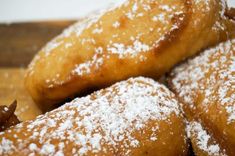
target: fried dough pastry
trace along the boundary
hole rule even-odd
[[[174,69],[171,74],[170,82],[170,86],[179,98],[183,104],[183,108],[188,119],[191,120],[197,120],[201,121],[202,126],[207,130],[209,134],[213,135],[215,140],[224,151],[225,149],[225,154],[231,156],[235,155],[235,108],[235,39],[222,43],[216,47],[205,51],[201,55],[194,58]]]
[[[112,9],[106,11],[100,15],[91,16],[77,23],[66,30],[60,35],[46,45],[35,57],[30,65],[25,79],[26,85],[34,100],[45,110],[51,109],[56,104],[70,97],[81,94],[89,90],[101,88],[112,84],[121,80],[136,76],[147,76],[153,78],[157,78],[167,71],[174,65],[185,58],[194,54],[201,49],[217,43],[222,40],[227,39],[232,30],[234,34],[235,24],[223,15],[225,10],[226,4],[221,0],[165,0],[159,1],[155,0],[127,0],[125,3]]]
[[[178,101],[175,99],[175,95],[164,86],[148,78],[139,77],[129,79],[125,81],[117,83],[109,88],[101,90],[82,98],[78,98],[44,115],[38,117],[36,120],[24,122],[0,134],[0,155],[79,155],[87,155],[91,156],[96,155],[114,155],[125,156],[129,155],[136,156],[143,155],[162,156],[187,155],[188,148],[185,127],[185,123],[182,115],[179,109]]]
[[[193,147],[193,151],[196,156],[226,156],[225,151],[224,149],[221,149],[220,145],[217,143],[213,136],[206,131],[203,127],[200,122],[192,121],[187,126],[187,134],[191,141],[192,147]]]

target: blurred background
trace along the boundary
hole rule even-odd
[[[7,22],[5,23],[18,22],[36,21],[55,20],[59,20],[72,19],[76,19],[82,16],[89,14],[89,12],[95,11],[104,8],[108,7],[110,5],[124,1],[125,0],[0,0],[0,22],[2,23]]]
[[[125,0],[0,0],[0,23],[22,22],[33,21],[55,20],[62,19],[74,19],[78,18],[98,9],[107,7],[113,3],[118,3]],[[228,0],[228,4],[235,7],[235,0]]]

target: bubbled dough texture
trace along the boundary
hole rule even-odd
[[[205,128],[215,139],[223,150],[226,150],[226,154],[231,155],[235,155],[235,132],[234,134],[235,126],[235,58],[235,41],[234,39],[231,41],[227,41],[226,43],[222,43],[216,47],[212,49],[206,51],[199,56],[187,62],[173,70],[172,75],[171,86],[176,93],[184,104],[183,107],[189,120],[195,119],[196,120],[201,120],[202,124]]]
[[[225,4],[219,0],[169,0],[157,1],[149,0],[130,0],[119,6],[113,9],[107,10],[100,15],[91,16],[90,18],[86,18],[71,27],[62,34],[47,44],[34,59],[29,68],[26,78],[26,85],[35,101],[44,109],[48,110],[55,104],[65,100],[66,98],[75,96],[90,89],[99,88],[106,86],[129,77],[138,75],[147,76],[154,78],[158,77],[167,71],[174,65],[181,60],[208,46],[216,43],[226,38],[228,29],[229,22],[223,15]]]
[[[179,109],[179,106],[174,94],[170,92],[167,88],[148,78],[139,77],[137,78],[132,78],[126,81],[120,82],[106,89],[94,93],[86,97],[78,98],[67,104],[44,115],[38,117],[36,120],[24,122],[0,134],[0,154],[13,155],[17,154],[22,155],[29,155],[33,153],[37,155],[54,155],[58,154],[71,155],[123,155],[152,155],[157,156],[166,155],[187,155],[187,145],[185,129],[185,125],[183,121],[183,117]]]

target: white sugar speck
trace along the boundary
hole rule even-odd
[[[38,149],[37,145],[35,143],[31,143],[29,146],[29,150],[34,151]]]
[[[231,67],[231,72],[235,72],[235,58],[234,60]]]
[[[120,24],[117,20],[113,25],[114,28],[118,28],[120,25]]]
[[[92,31],[94,35],[95,34],[99,34],[103,32],[103,29],[99,29],[97,28]]]

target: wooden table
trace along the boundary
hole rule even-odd
[[[75,22],[73,21],[54,21],[52,22],[24,23],[14,24],[0,24],[0,105],[7,105],[11,104],[15,100],[19,101],[18,102],[16,113],[17,115],[22,121],[32,119],[38,115],[42,113],[41,111],[34,102],[24,87],[24,77],[25,69],[34,56],[41,47],[54,37],[60,33],[61,33],[64,28]]]

